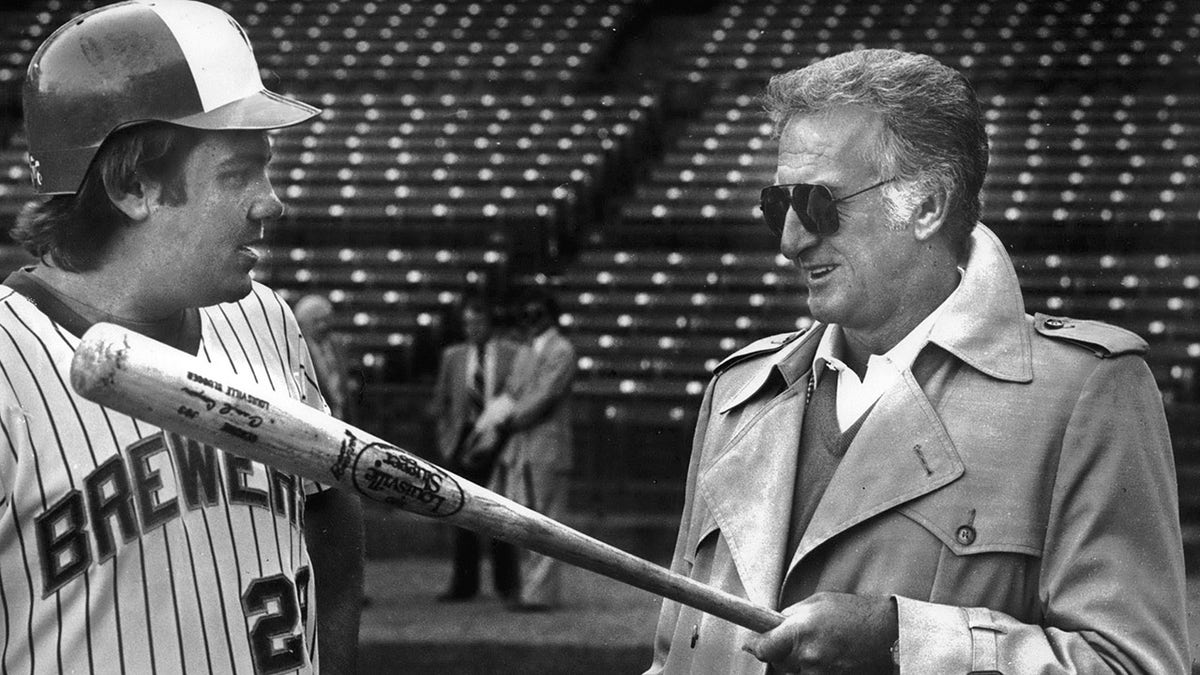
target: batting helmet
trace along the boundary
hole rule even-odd
[[[218,8],[195,0],[133,0],[109,5],[78,16],[54,32],[33,55],[25,81],[23,102],[32,180],[36,191],[43,194],[70,194],[77,191],[100,145],[114,131],[137,123],[159,121],[205,130],[265,130],[297,124],[316,115],[319,109],[265,90],[247,35],[234,19]]]

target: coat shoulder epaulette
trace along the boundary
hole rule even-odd
[[[776,352],[797,339],[808,331],[803,330],[787,333],[777,334],[755,341],[726,357],[714,367],[713,374],[715,375],[738,363],[760,356]]]
[[[1037,333],[1045,337],[1073,344],[1088,350],[1100,358],[1109,358],[1126,354],[1144,355],[1148,350],[1148,343],[1136,334],[1123,328],[1099,321],[1053,316],[1037,313],[1034,318],[1034,326]]]

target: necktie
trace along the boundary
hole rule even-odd
[[[470,384],[468,395],[470,406],[470,416],[472,420],[478,418],[484,408],[485,398],[485,354],[483,345],[476,345],[476,366]]]

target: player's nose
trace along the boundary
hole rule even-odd
[[[280,218],[284,212],[284,206],[271,185],[267,183],[265,191],[257,196],[251,205],[250,210],[248,215],[251,220],[257,222],[274,220]]]

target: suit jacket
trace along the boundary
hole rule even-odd
[[[804,414],[804,391],[823,327],[758,342],[719,366],[702,403],[688,476],[685,506],[672,569],[774,609],[823,590],[897,597],[902,673],[962,673],[992,670],[1008,673],[1188,672],[1184,569],[1173,458],[1160,395],[1142,356],[1146,344],[1130,332],[1093,322],[1025,315],[1015,272],[999,241],[983,226],[976,227],[963,285],[910,370],[877,402],[846,452],[795,551],[785,551],[795,481],[797,441]],[[763,673],[767,667],[740,650],[748,631],[673,602],[663,601],[650,672]],[[808,371],[780,393],[778,365],[787,359]]]
[[[471,413],[468,392],[467,370],[473,345],[468,343],[458,343],[448,346],[443,350],[436,382],[427,413],[435,419],[439,452],[444,462],[453,461]],[[492,360],[490,377],[485,374],[485,384],[488,389],[486,399],[502,392],[510,375],[520,346],[505,339],[492,339],[486,344]]]
[[[549,337],[541,352],[535,353],[531,343],[522,346],[504,391],[512,403],[508,421],[510,435],[499,460],[502,465],[512,468],[528,464],[543,470],[568,470],[572,464],[572,419],[569,398],[577,367],[575,350],[570,342],[552,327]]]

